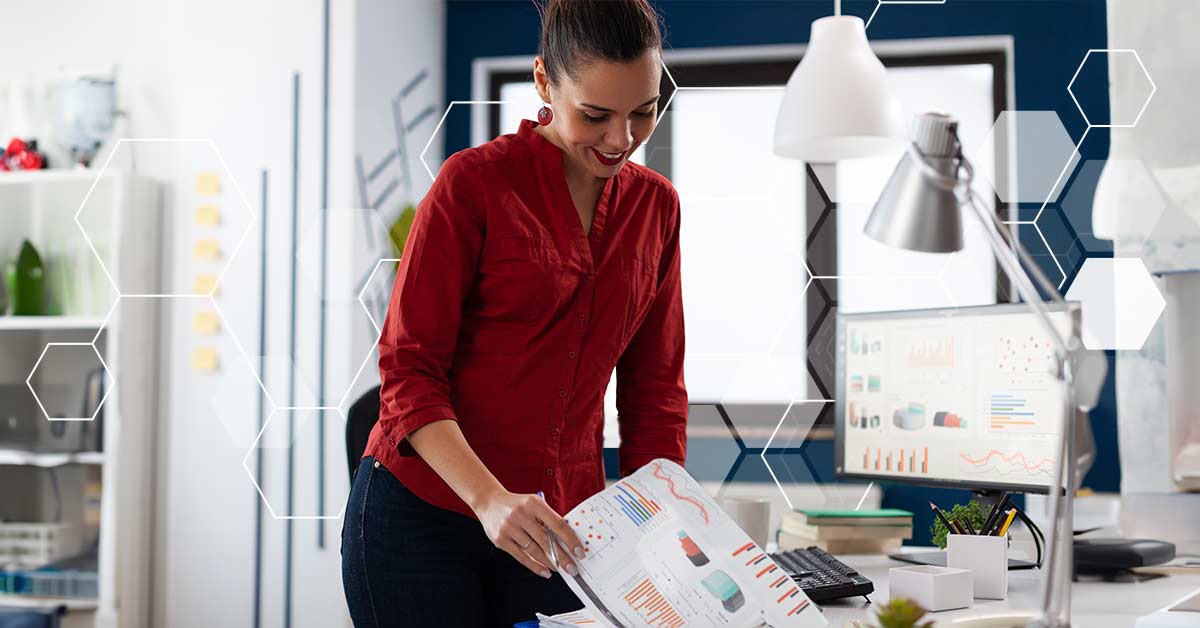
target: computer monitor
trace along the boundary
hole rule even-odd
[[[1036,316],[1020,303],[990,306],[840,315],[837,320],[836,427],[836,474],[841,477],[914,483],[977,490],[1004,490],[1045,493],[1054,481],[1065,409],[1062,390],[1055,375],[1054,346]],[[1078,305],[1050,306],[1050,317],[1064,336],[1078,335],[1080,326]]]

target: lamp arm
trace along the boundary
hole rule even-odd
[[[976,195],[968,188],[964,193],[967,202],[983,226],[994,254],[1005,273],[1029,308],[1033,310],[1037,319],[1051,339],[1055,346],[1057,357],[1065,363],[1076,349],[1058,329],[1053,325],[1043,299],[1022,267],[1020,259],[1025,259],[1029,267],[1038,278],[1039,283],[1045,282],[1042,286],[1056,303],[1064,303],[1062,296],[1035,264],[1028,263],[1032,260],[1022,245],[1018,242],[993,213],[986,209],[977,199]]]

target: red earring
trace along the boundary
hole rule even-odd
[[[544,126],[549,125],[553,118],[552,110],[548,106],[544,106],[539,109],[537,116],[539,125]]]

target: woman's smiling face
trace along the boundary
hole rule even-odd
[[[598,60],[589,63],[578,71],[578,81],[564,75],[559,85],[550,85],[541,56],[535,59],[534,74],[538,91],[543,101],[548,101],[554,114],[550,125],[574,171],[602,178],[611,177],[619,171],[629,157],[652,133],[656,122],[662,66],[659,50],[651,49],[640,57],[627,63]]]

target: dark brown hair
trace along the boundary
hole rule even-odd
[[[534,0],[542,19],[542,27],[538,53],[543,59],[549,81],[557,86],[564,75],[574,81],[578,79],[580,70],[590,63],[599,60],[626,62],[635,60],[651,49],[661,49],[662,41],[658,15],[647,0]]]

